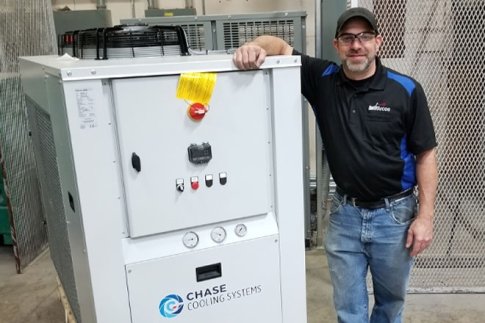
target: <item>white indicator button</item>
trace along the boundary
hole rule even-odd
[[[240,237],[242,237],[246,235],[247,231],[247,227],[243,224],[237,224],[235,228],[235,234]]]
[[[224,228],[220,227],[217,227],[212,230],[211,235],[212,240],[217,243],[220,243],[224,241],[226,237],[226,232]]]
[[[187,232],[183,237],[183,242],[184,246],[188,248],[192,248],[196,247],[199,241],[199,239],[198,235],[194,232],[190,231],[191,232]]]

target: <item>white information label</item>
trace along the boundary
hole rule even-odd
[[[76,99],[77,103],[80,122],[80,129],[94,128],[98,127],[97,126],[97,122],[96,117],[95,104],[93,92],[93,89],[86,88],[82,89],[76,89]]]

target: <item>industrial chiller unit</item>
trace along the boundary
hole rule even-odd
[[[269,57],[259,70],[238,71],[229,55],[202,55],[80,60],[72,57],[50,56],[21,58],[21,72],[42,192],[43,205],[47,218],[51,256],[68,299],[78,322],[119,323],[186,322],[241,323],[254,322],[277,323],[306,322],[303,197],[302,120],[299,71],[300,57],[283,56]]]

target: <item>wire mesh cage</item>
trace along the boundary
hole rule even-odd
[[[33,154],[33,150],[26,115],[25,101],[20,80],[18,56],[26,56],[56,53],[55,35],[52,13],[51,1],[44,1],[18,0],[18,1],[3,1],[0,10],[0,134],[1,162],[3,169],[11,214],[12,235],[14,252],[18,272],[20,272],[47,247],[47,235],[38,182],[38,175]]]
[[[380,53],[385,65],[415,77],[424,87],[433,119],[438,142],[439,184],[435,212],[435,230],[433,245],[416,258],[410,284],[410,291],[443,292],[485,292],[485,83],[484,76],[485,62],[477,57],[476,53],[481,53],[485,46],[483,41],[485,0],[359,0],[358,5],[373,10],[376,14],[385,45]]]

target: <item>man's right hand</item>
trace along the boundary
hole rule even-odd
[[[274,36],[266,35],[262,35],[243,45],[236,50],[233,57],[234,64],[240,69],[246,70],[251,69],[259,69],[265,60],[266,56],[279,55],[291,55],[293,51],[292,47],[282,39]]]
[[[238,48],[235,52],[233,56],[233,60],[235,65],[240,69],[244,70],[257,69],[262,65],[268,53],[260,46],[254,43],[250,42]]]

